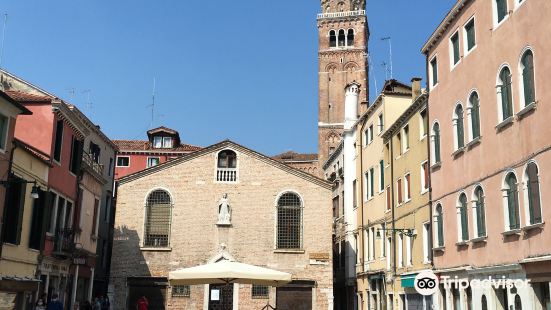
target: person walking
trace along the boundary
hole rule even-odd
[[[144,296],[143,296],[139,298],[137,304],[137,310],[148,310],[149,303],[148,302],[147,298]]]
[[[64,310],[63,304],[62,302],[58,300],[59,296],[57,293],[53,293],[51,301],[47,304],[46,310]]]

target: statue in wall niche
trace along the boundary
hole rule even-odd
[[[231,225],[231,208],[229,204],[229,203],[226,192],[220,200],[218,206],[218,220],[217,225]]]

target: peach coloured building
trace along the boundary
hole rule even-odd
[[[545,202],[551,200],[551,128],[549,124],[551,109],[547,103],[551,98],[551,91],[546,77],[551,70],[549,37],[551,25],[548,21],[551,11],[551,1],[545,0],[458,0],[423,47],[422,52],[427,56],[427,70],[429,77],[429,98],[430,150],[435,271],[440,277],[449,276],[467,280],[495,278],[530,280],[530,285],[510,288],[446,288],[441,284],[435,296],[435,307],[440,309],[550,309],[551,251],[551,234],[547,227],[551,221],[551,209]]]

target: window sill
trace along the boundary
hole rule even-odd
[[[476,43],[474,46],[469,49],[468,48],[467,46],[465,49],[463,58],[465,58],[469,55],[476,49],[478,45]]]
[[[496,131],[498,132],[502,130],[507,127],[513,123],[513,118],[511,115],[510,117],[504,120],[495,126]]]
[[[304,254],[305,252],[305,250],[301,250],[285,249],[277,249],[273,251],[275,252],[273,253],[288,254]]]
[[[407,204],[407,203],[411,202],[411,200],[413,199],[410,198],[406,199],[403,203],[403,204]]]
[[[536,109],[537,101],[536,101],[527,105],[521,110],[516,114],[519,120],[526,116],[526,114],[527,114],[533,110],[535,110]]]
[[[467,246],[469,242],[470,241],[467,240],[463,241],[459,241],[454,244],[459,247],[463,246]]]
[[[437,247],[433,248],[433,251],[437,252],[435,251],[444,252],[445,250],[445,246],[439,246],[441,247]]]
[[[479,237],[471,239],[470,242],[474,244],[475,243],[486,243],[487,241],[487,236],[481,236],[483,237]]]
[[[479,136],[475,138],[469,142],[466,146],[466,148],[470,150],[471,149],[475,147],[476,146],[481,143],[481,138],[483,137]]]
[[[432,169],[430,170],[435,170],[440,168],[442,164],[442,162],[440,161],[438,162],[436,162],[432,164],[430,168]]]
[[[457,158],[459,156],[464,153],[465,149],[465,147],[460,147],[462,148],[459,148],[451,154],[453,158]]]
[[[420,195],[423,195],[429,192],[428,187],[427,189],[423,189],[420,193]]]
[[[545,224],[545,222],[540,222],[542,223],[538,223],[532,224],[522,227],[522,230],[526,232],[534,229],[543,228]]]
[[[504,236],[516,235],[520,235],[521,229],[515,229],[513,230],[505,231],[501,233]]]
[[[494,23],[494,29],[493,27],[492,31],[496,31],[501,25],[505,23],[505,21],[507,21],[510,15],[511,14],[507,14],[502,20],[498,22],[496,21],[494,21],[495,25]]]
[[[167,252],[172,251],[172,248],[170,247],[157,248],[153,247],[141,247],[140,250],[142,251],[155,252]]]

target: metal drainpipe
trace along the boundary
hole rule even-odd
[[[359,148],[360,148],[359,154],[360,166],[360,180],[362,180],[360,190],[360,199],[359,201],[361,205],[361,230],[362,249],[364,245],[365,247],[365,240],[363,239],[365,235],[364,232],[365,229],[364,224],[364,210],[363,199],[364,195],[363,188],[363,151],[362,153],[363,147],[363,131],[365,123],[362,123],[361,127],[360,128],[360,144]],[[363,249],[362,254],[362,270],[364,273],[366,272],[365,267],[365,249]]]
[[[393,258],[393,264],[392,268],[394,277],[396,274],[396,258],[395,251],[396,253],[395,234],[395,205],[394,196],[395,198],[394,191],[394,167],[393,144],[393,140],[391,135],[389,144],[390,152],[390,156],[391,178],[391,193],[392,197],[391,199],[392,203],[391,210],[392,225],[391,246],[392,244],[391,250]],[[386,238],[386,232],[385,234],[385,240]],[[385,242],[386,244],[386,239]]]
[[[2,256],[4,239],[3,228],[4,230],[4,221],[6,216],[8,201],[8,194],[7,196],[8,188],[9,184],[6,184],[5,187],[4,208],[2,214],[2,218],[0,224],[0,260],[2,260]],[[8,165],[8,172],[7,181],[11,180],[10,179],[12,169],[13,165],[13,160],[15,149],[17,148],[17,144],[16,144],[12,142],[12,148]]]
[[[429,244],[432,246],[434,241],[433,234],[433,227],[432,190],[432,174],[430,169],[431,163],[431,144],[430,125],[429,121],[430,117],[429,108],[429,96],[428,92],[430,85],[429,70],[428,66],[429,60],[429,56],[427,52],[426,57],[426,69],[425,67],[427,77],[426,82],[427,95],[426,100],[427,128],[427,166],[429,178],[428,177],[429,199],[429,234],[430,240]],[[429,251],[429,256],[431,263],[431,269],[435,270],[434,269],[433,253],[432,248]]]

